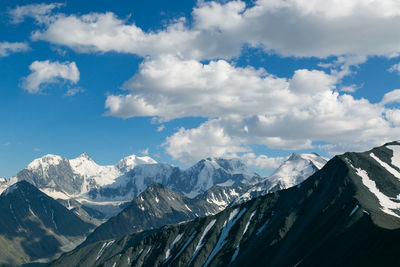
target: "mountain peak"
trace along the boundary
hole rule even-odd
[[[315,153],[301,154],[293,153],[287,160],[283,162],[277,170],[270,176],[266,179],[271,183],[271,187],[277,186],[281,189],[291,187],[300,183],[320,169],[326,164],[327,160]]]
[[[17,192],[32,192],[39,193],[39,190],[34,186],[28,182],[26,181],[20,181],[11,185],[5,190],[3,191],[2,196],[6,196]]]
[[[296,153],[292,153],[287,160],[282,163],[282,165],[288,164],[288,162],[298,161],[302,161],[304,160],[309,162],[313,164],[317,169],[321,169],[325,164],[328,160],[325,158],[314,152],[310,153],[306,153],[300,154]]]
[[[46,169],[51,165],[59,165],[63,160],[64,159],[60,156],[52,154],[47,154],[42,157],[34,160],[26,167],[29,169],[36,169],[40,167],[42,167],[42,169]]]
[[[133,154],[125,157],[116,164],[117,168],[121,170],[121,172],[127,172],[131,170],[136,166],[142,164],[154,164],[158,162],[148,156],[139,157]]]
[[[78,160],[78,158],[82,159],[86,159],[87,160],[93,161],[93,160],[89,155],[88,153],[84,152],[80,154],[77,158]]]

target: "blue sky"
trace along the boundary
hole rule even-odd
[[[390,140],[400,139],[399,83],[400,21],[400,5],[394,0],[354,1],[340,1],[260,0],[251,2],[231,1],[86,1],[51,2],[29,1],[2,1],[0,8],[0,176],[11,177],[35,158],[50,153],[72,158],[85,151],[101,164],[112,164],[129,154],[148,155],[158,160],[186,167],[204,157],[238,157],[260,173],[268,173],[292,152],[316,152],[328,157],[346,151],[365,150]]]

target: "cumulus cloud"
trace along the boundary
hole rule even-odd
[[[322,142],[336,144],[332,149],[338,150],[342,148],[357,150],[380,144],[384,141],[398,138],[400,131],[389,118],[385,104],[400,100],[399,89],[386,94],[381,103],[374,104],[363,98],[357,99],[350,95],[339,93],[337,76],[322,71],[301,69],[295,71],[291,78],[282,78],[271,75],[264,69],[244,68],[238,67],[224,60],[211,61],[206,64],[193,60],[184,60],[171,56],[164,56],[144,61],[137,72],[123,87],[129,93],[122,95],[109,95],[106,102],[109,115],[124,117],[153,116],[162,121],[191,116],[209,118],[197,128],[187,129],[183,128],[165,140],[164,146],[168,154],[179,161],[195,160],[208,156],[235,156],[245,153],[251,153],[250,145],[257,144],[276,149],[313,149],[313,142]]]
[[[208,64],[203,64],[195,60],[181,60],[173,56],[163,56],[153,60],[148,60],[141,64],[139,72],[124,84],[124,88],[131,91],[126,95],[112,95],[107,98],[106,103],[109,115],[125,118],[137,116],[156,116],[166,120],[191,116],[211,117],[238,114],[255,114],[269,110],[273,112],[283,111],[286,105],[295,105],[296,97],[289,89],[289,83],[284,79],[277,78],[267,73],[262,69],[257,70],[251,67],[243,68],[236,67],[224,60],[212,61]],[[320,72],[321,83],[328,83],[326,73]],[[296,77],[307,75],[307,71],[296,73]],[[318,72],[313,73],[318,77]]]
[[[22,83],[22,87],[30,93],[32,94],[40,92],[43,87],[48,84],[56,83],[62,80],[75,84],[79,81],[80,74],[75,62],[51,62],[48,60],[44,61],[34,61],[29,67],[31,73],[27,77],[23,78]]]
[[[5,57],[13,53],[24,52],[29,50],[30,48],[28,44],[23,42],[9,42],[3,41],[5,42],[0,42],[0,57]]]
[[[67,46],[82,52],[107,52],[112,51],[136,54],[142,56],[149,55],[153,56],[166,53],[181,56],[186,59],[204,59],[231,58],[239,55],[244,44],[261,48],[270,53],[276,53],[283,56],[310,57],[325,58],[331,56],[341,56],[345,55],[368,56],[378,55],[389,56],[398,55],[400,38],[397,33],[400,26],[400,6],[396,0],[373,0],[369,1],[359,0],[352,1],[342,0],[313,1],[293,0],[277,0],[271,1],[257,0],[250,7],[241,1],[230,1],[222,3],[213,1],[199,1],[192,13],[192,24],[187,23],[184,18],[168,23],[164,29],[146,32],[133,23],[120,19],[114,13],[93,13],[86,15],[58,15],[43,29],[35,32],[32,38]]]
[[[26,17],[32,18],[36,19],[39,23],[50,23],[51,19],[51,14],[54,9],[64,6],[64,3],[53,3],[47,4],[41,3],[43,4],[31,4],[22,6],[18,6],[8,11],[9,17],[10,15],[11,23],[16,24],[20,23],[24,21]]]
[[[118,18],[115,14],[108,12],[103,14],[95,13],[80,16],[72,15],[68,16],[60,15],[43,31],[37,31],[32,34],[33,40],[44,40],[55,44],[67,46],[79,52],[108,52],[113,51],[123,53],[131,53],[144,57],[149,55],[154,56],[160,54],[172,54],[181,56],[187,58],[193,58],[200,59],[210,57],[230,57],[237,54],[238,50],[235,46],[235,51],[231,51],[230,46],[222,47],[210,44],[211,38],[206,38],[198,31],[192,31],[185,26],[185,19],[183,18],[173,22],[164,29],[154,32],[145,32],[140,28],[134,24],[130,24],[123,20]],[[221,37],[215,36],[219,40]]]
[[[250,149],[243,146],[241,141],[237,138],[233,138],[226,133],[224,129],[212,123],[205,123],[197,128],[191,129],[186,129],[182,128],[172,136],[168,137],[163,145],[166,149],[167,153],[177,160],[184,163],[188,163],[211,156],[218,157],[236,157],[237,153],[250,151]]]

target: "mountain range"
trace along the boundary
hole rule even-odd
[[[236,159],[209,158],[201,161],[186,170],[164,163],[158,163],[149,157],[139,157],[132,155],[123,159],[114,165],[102,166],[93,161],[88,154],[84,153],[78,157],[71,160],[55,155],[46,155],[33,161],[15,176],[8,180],[0,181],[0,188],[5,188],[18,181],[27,181],[55,199],[68,200],[74,200],[91,209],[97,210],[101,214],[96,219],[111,217],[121,211],[124,206],[155,182],[166,186],[180,193],[192,198],[219,184],[224,185],[242,185],[249,184],[259,181],[261,177],[247,168],[243,163]]]
[[[270,182],[268,177],[254,184],[246,185],[234,185],[226,182],[229,186],[217,185],[212,187],[203,193],[193,198],[189,198],[162,185],[155,183],[149,187],[135,199],[123,211],[100,226],[91,234],[88,237],[84,244],[91,243],[95,241],[104,240],[121,237],[127,234],[145,230],[153,229],[168,224],[178,223],[196,218],[215,214],[221,211],[230,205],[240,203],[260,195],[280,189],[278,185],[284,185],[288,187],[294,186],[303,181],[321,168],[326,163],[325,159],[315,154],[293,154],[270,176],[274,178]]]
[[[235,159],[220,159],[208,158],[185,170],[162,163],[154,163],[152,159],[130,156],[111,166],[101,166],[96,164],[86,153],[71,161],[56,155],[47,155],[34,161],[10,180],[1,180],[0,184],[5,190],[1,196],[12,196],[13,188],[22,188],[36,193],[43,203],[36,208],[57,205],[56,218],[68,216],[80,222],[71,222],[71,226],[78,224],[76,236],[65,236],[44,223],[49,218],[41,218],[39,224],[53,238],[52,249],[46,249],[47,243],[40,253],[24,253],[22,258],[13,252],[5,257],[7,262],[21,263],[28,262],[47,261],[85,241],[78,247],[82,247],[103,240],[120,238],[128,234],[157,229],[163,225],[181,223],[201,217],[213,215],[223,210],[237,201],[242,202],[246,200],[242,196],[250,197],[250,190],[253,197],[266,193],[270,190],[277,190],[278,186],[274,185],[250,170],[242,163]],[[289,186],[306,179],[309,174],[318,170],[308,154],[297,155],[293,154],[276,170],[272,177],[276,178],[279,173],[284,173],[280,183]],[[17,205],[28,205],[29,214],[15,220],[17,225],[25,222],[31,213],[29,201],[12,199],[15,203],[10,202],[10,207]],[[31,231],[35,234],[25,235],[29,239],[40,240],[39,236],[43,233],[33,226],[27,226],[25,232]],[[43,211],[35,210],[33,214],[53,214],[46,209]],[[20,244],[15,245],[14,241],[4,246],[20,249]],[[115,208],[112,213],[104,212],[106,206]],[[186,178],[188,189],[182,184]],[[323,158],[313,155],[323,163]],[[115,203],[122,204],[118,207]]]
[[[399,256],[400,228],[400,142],[393,142],[362,153],[347,153],[336,156],[310,177],[297,186],[267,194],[243,203],[229,207],[217,214],[195,219],[184,223],[164,226],[160,228],[127,235],[120,238],[92,243],[65,254],[53,263],[52,266],[219,266],[346,266],[398,266],[400,262]]]

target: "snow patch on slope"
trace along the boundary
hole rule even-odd
[[[242,235],[244,235],[246,233],[251,221],[253,216],[255,215],[257,210],[256,210],[252,212],[246,225]]]
[[[391,146],[387,146],[387,148],[393,151],[393,156],[391,160],[392,165],[400,169],[400,145],[389,145]]]
[[[53,198],[54,199],[61,199],[66,200],[71,199],[71,195],[70,197],[68,194],[55,190],[52,188],[43,188],[39,190],[41,191],[47,195]]]
[[[376,161],[384,168],[390,173],[395,176],[395,177],[400,179],[400,172],[399,172],[386,163],[380,160],[377,156],[372,153],[370,153],[370,156]]]
[[[369,190],[372,193],[376,196],[381,206],[381,210],[386,213],[396,217],[400,217],[399,215],[393,212],[393,210],[395,210],[400,209],[400,203],[394,201],[389,197],[382,193],[377,187],[375,181],[369,178],[369,177],[366,171],[359,168],[355,168],[354,166],[350,165],[353,169],[355,169],[358,176],[362,178],[362,182]]]
[[[201,248],[203,247],[204,243],[202,242],[204,238],[209,231],[214,225],[216,221],[216,219],[213,219],[206,227],[201,236],[196,247],[192,257],[188,265],[189,266],[196,256]]]
[[[243,215],[246,210],[246,208],[244,208],[239,214],[239,209],[237,208],[231,212],[229,217],[227,221],[225,222],[218,241],[208,258],[204,265],[204,266],[208,266],[208,265],[215,256],[221,249],[225,244],[227,242],[226,239],[228,236],[231,229],[238,219]]]
[[[184,245],[181,249],[177,254],[174,259],[174,260],[180,256],[181,254],[191,242],[194,238],[197,233],[195,230],[190,237],[188,239]]]
[[[18,188],[18,184],[14,184],[10,186],[2,193],[5,195],[7,195],[17,190]]]
[[[178,234],[171,244],[169,248],[166,253],[165,257],[165,261],[169,261],[167,260],[169,259],[171,250],[173,249],[176,243],[180,241],[180,240],[184,234],[185,233],[180,233],[182,234]]]

